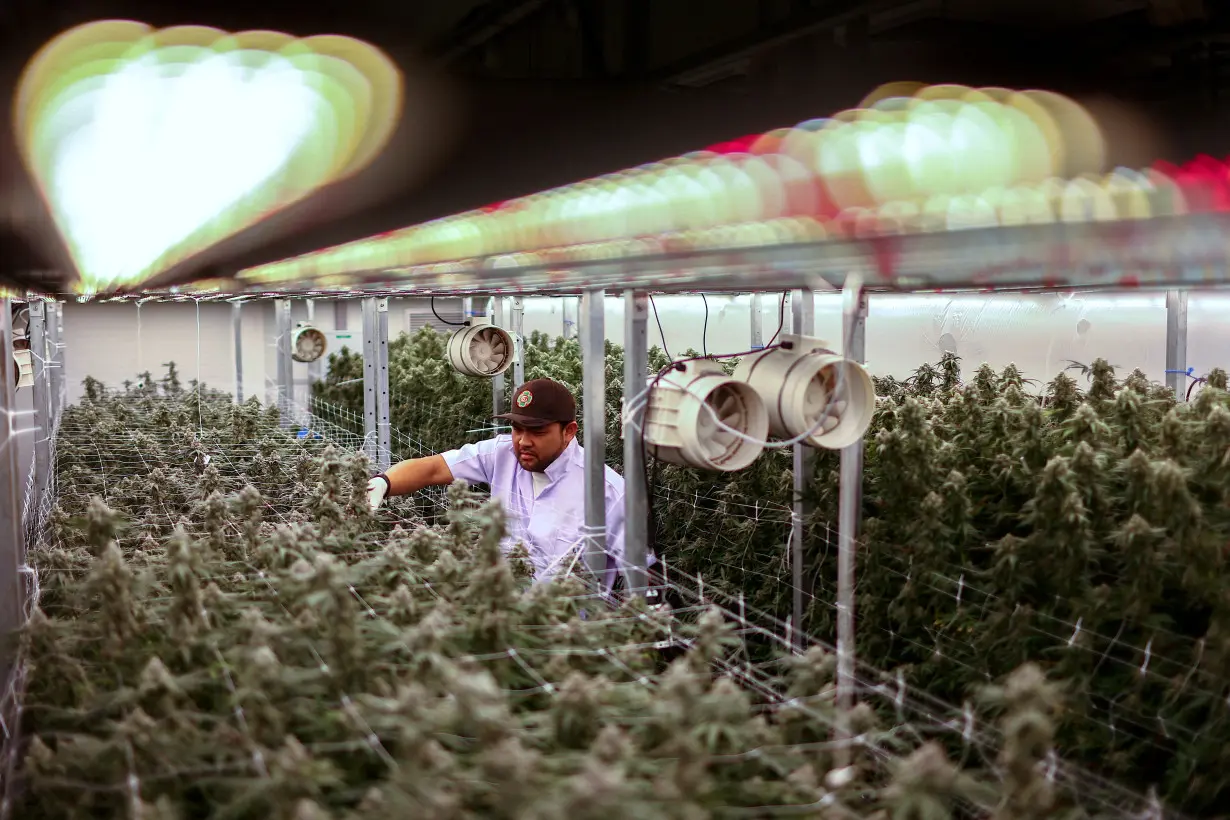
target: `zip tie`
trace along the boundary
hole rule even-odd
[[[906,685],[903,670],[897,669],[896,676],[897,690],[894,698],[894,702],[898,715],[898,720],[903,720]]]
[[[1147,673],[1148,666],[1151,658],[1151,649],[1153,641],[1152,636],[1144,649],[1144,659],[1138,673],[1143,676]]]
[[[1053,749],[1048,752],[1046,757],[1047,763],[1045,776],[1048,782],[1054,783],[1058,765],[1058,759]]]
[[[1083,618],[1078,618],[1074,631],[1066,644],[1070,649],[1074,644],[1081,630]]]
[[[964,726],[962,732],[962,739],[968,745],[972,743],[975,717],[971,704],[967,701],[963,706],[964,714]]]
[[[960,607],[962,595],[964,587],[964,573],[959,577],[958,586],[956,597],[956,603],[958,608]]]

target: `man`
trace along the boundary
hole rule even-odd
[[[519,541],[526,544],[537,580],[545,580],[584,560],[584,455],[577,442],[576,403],[570,392],[562,384],[546,378],[528,381],[513,393],[513,411],[495,417],[511,423],[512,433],[436,455],[402,461],[369,481],[369,501],[376,510],[386,497],[411,494],[429,486],[447,485],[456,480],[490,485],[492,496],[501,500],[507,513],[509,534],[505,541],[505,550]],[[622,565],[624,524],[624,479],[606,465],[605,482],[607,563],[603,582],[610,590]]]

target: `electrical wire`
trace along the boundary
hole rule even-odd
[[[704,293],[700,293],[701,298],[704,306],[704,319],[702,331],[702,351],[704,355],[708,356],[707,341],[707,331],[709,320],[709,308],[706,297]]]
[[[430,305],[432,313],[439,322],[445,325],[462,327],[468,324],[465,322],[451,322],[442,318],[436,310],[434,302],[435,302],[435,298],[433,295],[430,299]]]
[[[776,331],[767,344],[771,346],[782,332],[784,327],[785,311],[785,305],[788,291],[784,291],[780,300],[779,313],[779,324]]]
[[[667,347],[665,336],[662,324],[656,307],[656,303],[652,296],[649,296],[649,302],[654,314],[655,319],[659,332],[664,353],[668,359],[672,358]]]

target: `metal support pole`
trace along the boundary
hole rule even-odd
[[[53,408],[53,431],[58,429],[60,417],[63,410],[66,392],[65,348],[63,341],[63,303],[57,301],[48,304],[49,312],[50,352],[55,364],[51,369],[51,377]]]
[[[804,563],[803,558],[806,522],[812,511],[812,505],[807,498],[809,481],[813,472],[815,456],[814,451],[807,445],[799,443],[793,446],[793,498],[790,541],[792,576],[792,633],[795,651],[802,651],[805,645],[805,631],[804,626],[806,606],[804,591]],[[814,296],[810,290],[800,290],[792,292],[791,303],[792,333],[807,336],[814,332]]]
[[[242,302],[236,300],[232,305],[232,323],[235,364],[235,400],[238,405],[243,403],[243,363],[242,340]]]
[[[762,303],[761,294],[757,293],[751,295],[751,340],[750,349],[755,350],[764,348],[763,335],[763,326]]]
[[[324,361],[323,356],[308,364],[308,402],[310,406],[310,398],[312,394],[312,385],[321,380]],[[315,322],[315,299],[308,298],[306,302],[307,319],[308,323],[314,326]]]
[[[836,696],[839,713],[838,726],[842,739],[849,738],[849,727],[844,718],[854,706],[856,655],[855,630],[855,571],[862,501],[864,443],[861,439],[840,452],[837,590],[837,661]],[[843,292],[843,335],[845,339],[844,356],[862,365],[866,356],[866,320],[868,313],[868,300],[859,277],[849,276]],[[841,755],[848,756],[849,748],[842,748]]]
[[[35,464],[35,494],[31,507],[36,516],[44,506],[51,483],[51,438],[53,434],[53,411],[48,363],[47,307],[45,302],[36,296],[31,296],[28,301],[29,315],[27,336],[31,352],[33,382],[32,387],[35,430],[34,452]]]
[[[513,367],[514,389],[525,382],[525,355],[524,332],[524,297],[517,296],[512,298],[512,307],[511,330],[513,334],[515,346],[515,357]]]
[[[492,415],[496,416],[504,412],[504,399],[505,381],[503,373],[492,377]],[[491,298],[490,319],[491,323],[498,327],[504,327],[504,297],[496,296]]]
[[[294,397],[292,349],[291,344],[292,331],[291,302],[286,299],[277,299],[274,303],[277,339],[276,367],[277,379],[278,403],[280,414],[280,425],[283,429],[292,427],[292,416]]]
[[[634,426],[626,429],[623,437],[625,489],[624,555],[626,587],[630,595],[644,595],[647,585],[646,577],[649,533],[648,517],[650,494],[641,435],[637,434],[644,417],[644,406],[632,417],[625,416],[625,424],[631,421]],[[648,300],[644,292],[625,290],[623,295],[625,308],[624,359],[624,413],[647,387],[648,347],[647,334]]]
[[[583,410],[584,418],[583,443],[585,463],[585,502],[584,506],[586,537],[584,558],[587,568],[601,579],[606,568],[605,453],[605,365],[604,290],[587,290],[582,298],[583,332],[580,339],[583,359]]]
[[[23,482],[18,463],[18,446],[14,429],[14,415],[17,410],[15,380],[17,366],[13,352],[12,302],[7,298],[0,298],[0,685],[8,686],[13,672],[17,642],[9,639],[24,625],[26,586],[23,580],[23,570],[26,560],[26,542],[22,519],[23,509]]]
[[[1187,369],[1188,294],[1187,290],[1171,290],[1166,293],[1167,326],[1166,331],[1166,376],[1167,384],[1180,402],[1185,399],[1187,387],[1187,377],[1184,373]]]
[[[334,326],[335,330],[339,331],[348,329],[348,300],[343,299],[339,299],[334,302]]]
[[[565,340],[569,340],[577,337],[577,315],[576,304],[573,297],[563,297],[562,302],[562,335]]]
[[[381,297],[365,297],[362,302],[363,322],[364,370],[365,450],[372,462],[378,469],[383,470],[391,465],[391,438],[388,363],[388,299]]]

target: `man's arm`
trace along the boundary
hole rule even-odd
[[[425,457],[401,461],[388,469],[384,474],[389,484],[387,496],[399,496],[411,494],[430,486],[449,485],[455,478],[443,455],[434,455]]]
[[[406,460],[390,467],[385,473],[370,480],[368,487],[369,504],[373,510],[379,507],[387,496],[398,496],[412,494],[430,486],[450,485],[456,480],[463,480],[469,483],[491,483],[493,457],[501,445],[501,439],[497,438],[461,447],[442,454]]]

